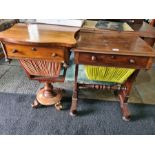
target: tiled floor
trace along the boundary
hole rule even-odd
[[[155,67],[152,68],[152,69],[148,71],[144,71],[144,70],[140,72],[139,76],[138,76],[136,81],[135,84],[136,89],[137,89],[139,94],[142,99],[143,103],[148,103],[155,104]]]
[[[18,62],[14,60],[9,64],[4,62],[4,59],[0,59],[0,92],[28,94],[35,94],[40,87],[43,85],[36,81],[32,81],[28,79],[28,78],[21,67],[19,66]],[[129,103],[136,103],[151,104],[155,104],[155,65],[151,70],[147,71],[141,71],[138,76],[134,84],[134,86],[130,95]],[[105,91],[91,90],[81,90],[80,93],[80,98],[96,99],[112,101],[116,101],[117,99],[112,93],[112,92]],[[72,83],[65,83],[61,84],[57,83],[55,85],[56,87],[60,87],[65,89],[64,96],[68,96],[71,97],[72,95]]]

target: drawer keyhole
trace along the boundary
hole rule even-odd
[[[135,62],[135,60],[133,59],[131,59],[129,60],[130,64],[134,64]]]
[[[96,57],[94,56],[92,56],[91,59],[92,61],[96,61]]]

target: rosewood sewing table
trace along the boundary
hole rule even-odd
[[[63,82],[64,80],[67,66],[69,63],[70,49],[75,46],[76,42],[75,35],[79,28],[78,27],[58,26],[54,25],[36,24],[24,24],[18,23],[9,29],[2,32],[0,32],[0,39],[3,50],[7,61],[10,59],[16,59],[18,60],[30,79],[46,83],[43,89],[42,87],[37,94],[36,99],[32,105],[33,107],[37,107],[41,104],[42,105],[50,105],[55,104],[56,109],[61,109],[62,107],[60,103],[61,97],[62,97],[60,89],[53,89],[51,83],[56,82]]]
[[[127,106],[127,102],[129,95],[133,82],[137,75],[140,69],[150,69],[152,62],[152,58],[155,57],[155,53],[153,49],[144,41],[140,38],[138,33],[132,32],[103,30],[99,29],[87,28],[82,28],[78,34],[77,45],[73,50],[74,54],[75,72],[75,78],[73,92],[72,103],[70,111],[70,115],[74,116],[77,114],[78,94],[79,88],[86,88],[103,89],[114,90],[118,96],[123,116],[123,120],[130,120],[130,114]],[[110,86],[111,85],[97,84],[90,84],[82,83],[78,81],[78,69],[80,64],[84,65],[99,66],[131,68],[136,69],[133,73],[125,82],[120,85],[118,84]]]

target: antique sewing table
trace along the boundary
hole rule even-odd
[[[76,42],[75,35],[79,28],[78,27],[60,26],[53,25],[35,24],[24,24],[18,23],[11,28],[0,33],[0,39],[1,43],[5,56],[6,60],[12,59],[16,59],[18,60],[30,79],[46,83],[43,89],[42,87],[37,94],[36,99],[32,105],[33,107],[37,107],[41,104],[42,105],[50,105],[55,104],[56,109],[61,109],[62,107],[60,103],[61,97],[62,97],[60,89],[53,89],[52,82],[63,82],[65,77],[67,65],[69,64],[70,49],[75,46]]]
[[[117,94],[119,99],[122,112],[123,116],[122,119],[128,121],[130,118],[130,114],[128,110],[127,103],[132,84],[140,69],[150,69],[152,62],[152,58],[155,57],[155,53],[151,47],[144,41],[139,37],[139,34],[134,32],[116,31],[91,28],[82,28],[78,34],[77,45],[73,50],[74,54],[75,72],[75,78],[73,92],[72,103],[70,111],[70,115],[74,116],[77,114],[78,94],[79,88],[86,88],[103,89],[114,90]],[[115,85],[101,84],[93,84],[93,82],[88,84],[87,83],[78,81],[78,69],[80,65],[102,66],[106,66],[129,68],[134,68],[135,70],[131,76],[123,83],[121,85],[116,83]]]

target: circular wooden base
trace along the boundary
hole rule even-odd
[[[57,110],[61,110],[62,108],[62,106],[60,102],[62,97],[62,94],[60,89],[53,89],[53,86],[50,84],[46,83],[44,88],[41,88],[38,93],[37,92],[36,98],[32,105],[33,108],[37,108],[42,105],[46,106],[55,105],[55,107]]]
[[[61,91],[59,89],[55,90],[52,90],[51,95],[47,95],[46,96],[45,91],[42,87],[42,90],[41,88],[39,92],[38,92],[36,97],[38,101],[40,104],[48,106],[48,105],[52,105],[60,103],[60,101],[62,97]]]

